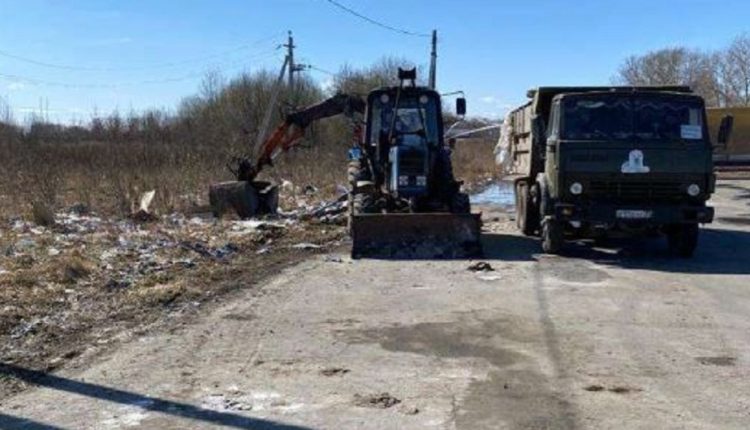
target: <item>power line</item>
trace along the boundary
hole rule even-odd
[[[425,33],[419,33],[410,31],[395,27],[373,19],[366,16],[334,0],[326,0],[327,2],[344,11],[359,18],[379,27],[395,32],[406,35],[418,37],[429,37],[432,35]]]
[[[318,67],[314,65],[308,65],[310,64],[306,65],[306,68],[313,70],[332,76],[336,76],[337,74],[328,70],[321,68]]]
[[[34,65],[53,69],[75,71],[102,72],[133,71],[177,67],[208,60],[215,58],[220,58],[233,53],[243,51],[259,45],[270,40],[280,37],[284,32],[280,32],[263,38],[250,43],[239,46],[232,49],[217,53],[195,58],[148,65],[117,67],[90,67],[51,63],[13,54],[6,51],[0,50],[0,56],[8,58]]]
[[[185,75],[131,82],[127,82],[104,84],[80,83],[71,83],[55,81],[51,81],[0,72],[0,78],[33,85],[68,88],[71,89],[108,89],[132,86],[171,83],[185,81],[206,76],[206,70],[201,71],[196,71]],[[256,56],[237,61],[223,67],[222,69],[235,70],[246,66],[247,61],[251,59],[260,60],[276,56],[276,48],[262,56]]]

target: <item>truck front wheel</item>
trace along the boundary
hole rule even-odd
[[[542,232],[541,236],[542,242],[542,248],[545,253],[552,254],[559,254],[563,248],[564,242],[564,233],[562,224],[553,218],[548,216],[542,222]]]
[[[667,230],[667,236],[669,248],[671,254],[682,258],[688,258],[692,257],[696,248],[699,234],[699,228],[698,224],[677,224],[670,226]]]

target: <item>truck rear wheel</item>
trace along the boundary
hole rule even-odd
[[[528,182],[518,182],[516,185],[515,196],[516,194],[516,223],[518,228],[524,235],[529,236],[534,235],[539,228],[539,210],[534,203]]]
[[[542,242],[542,248],[545,253],[552,254],[559,254],[563,247],[564,243],[564,232],[561,223],[551,217],[546,217],[542,222],[542,230],[541,236]]]
[[[699,228],[698,224],[677,224],[671,226],[667,231],[667,236],[669,248],[671,254],[682,258],[688,258],[692,257],[696,248],[699,234]]]

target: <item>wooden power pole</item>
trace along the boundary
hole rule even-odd
[[[436,72],[437,50],[437,31],[433,29],[432,36],[432,46],[430,67],[429,76],[429,87],[434,90],[436,87]]]

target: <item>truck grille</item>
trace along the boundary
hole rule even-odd
[[[630,182],[608,181],[592,181],[589,185],[589,193],[592,197],[634,200],[661,199],[676,199],[684,197],[681,183],[652,181],[646,182]]]

